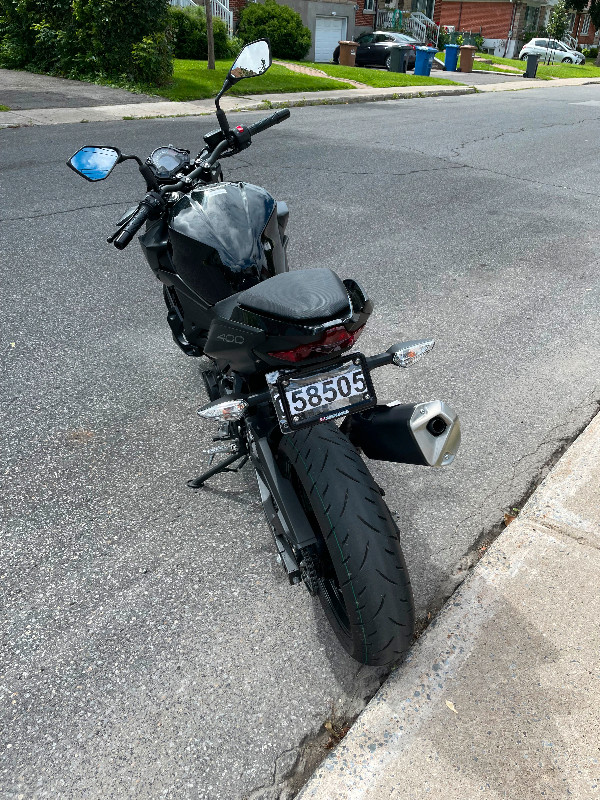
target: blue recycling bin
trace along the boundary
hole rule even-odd
[[[437,52],[437,49],[431,47],[421,46],[416,48],[416,60],[415,64],[414,75],[423,76],[429,76],[434,57]]]
[[[445,71],[457,71],[458,58],[460,49],[460,46],[456,44],[447,44],[445,48]]]

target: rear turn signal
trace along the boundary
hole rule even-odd
[[[270,352],[267,354],[273,357],[291,362],[297,362],[320,355],[327,355],[342,351],[351,348],[359,337],[364,327],[364,325],[353,332],[349,332],[341,325],[330,328],[326,331],[318,341],[308,344],[299,345],[298,347],[288,350]]]

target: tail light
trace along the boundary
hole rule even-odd
[[[268,354],[273,357],[292,362],[297,362],[320,355],[327,355],[351,348],[359,337],[364,327],[364,325],[353,332],[349,332],[341,325],[330,328],[326,331],[318,341],[308,344],[301,345],[289,350],[270,352]]]

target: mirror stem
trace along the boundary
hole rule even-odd
[[[225,113],[219,106],[216,112],[216,116],[220,126],[224,134],[228,137],[230,130],[227,118]]]
[[[160,187],[156,179],[154,174],[148,165],[144,164],[138,156],[134,155],[125,155],[121,154],[119,161],[131,160],[135,160],[138,165],[139,170],[146,183],[147,191],[158,191]]]

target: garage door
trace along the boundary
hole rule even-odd
[[[315,38],[315,62],[328,62],[332,60],[333,53],[340,40],[345,40],[346,34],[347,18],[339,18],[338,17],[316,17]]]

